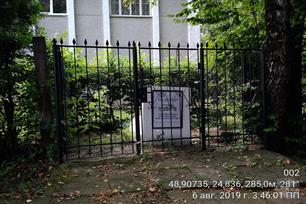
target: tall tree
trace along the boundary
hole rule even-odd
[[[255,47],[261,44],[266,44],[266,63],[268,106],[269,130],[274,130],[268,133],[268,148],[284,153],[296,153],[302,140],[302,90],[301,86],[302,74],[302,59],[303,37],[305,23],[306,9],[306,5],[305,0],[240,0],[236,1],[228,0],[191,0],[189,3],[185,4],[185,8],[175,16],[179,20],[201,25],[206,38],[218,43],[227,43],[241,47]]]
[[[275,133],[269,135],[268,145],[271,149],[289,154],[297,152],[298,145],[302,134],[302,88],[301,84],[302,72],[302,59],[303,37],[306,13],[306,3],[302,0],[266,0],[266,12],[265,16],[267,32],[267,51],[266,55],[267,77],[268,109],[272,123],[274,123]]]
[[[227,0],[193,0],[185,4],[184,9],[175,15],[177,21],[186,21],[193,24],[198,24],[202,25],[202,31],[204,35],[204,40],[210,43],[216,43],[220,45],[226,43],[229,47],[235,45],[241,47],[255,47],[264,42],[265,38],[264,9],[264,0],[241,0],[237,1]]]
[[[24,79],[24,71],[18,64],[17,58],[22,55],[24,56],[27,52],[25,49],[31,43],[33,34],[32,27],[39,20],[41,6],[39,0],[16,0],[12,1],[8,0],[1,0],[0,7],[0,81],[0,110],[4,117],[4,133],[1,134],[0,142],[2,147],[13,150],[15,149],[17,142],[17,132],[14,117],[16,102],[16,83]]]

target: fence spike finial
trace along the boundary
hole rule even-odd
[[[84,44],[85,45],[87,45],[87,39],[85,37]]]
[[[77,44],[76,43],[76,41],[74,37],[72,41],[73,45]]]
[[[128,47],[132,46],[131,45],[130,41],[128,41]]]
[[[159,41],[158,43],[158,47],[161,47],[161,42]]]
[[[106,46],[109,46],[109,42],[110,41],[106,40]]]
[[[136,47],[136,43],[137,42],[133,41],[133,47]]]
[[[198,44],[197,42],[196,47],[199,48],[199,43]]]
[[[138,47],[142,47],[141,46],[140,40],[138,43]]]
[[[116,43],[117,48],[120,44],[118,39],[116,42]]]
[[[168,47],[170,48],[171,47],[171,43],[169,41],[168,43]]]
[[[180,43],[178,41],[177,47],[180,48]]]
[[[208,46],[208,41],[206,41],[206,49]]]
[[[218,48],[218,44],[216,42],[215,47],[216,48]]]
[[[151,46],[151,42],[149,40],[148,45],[150,48]]]
[[[63,44],[63,39],[61,38],[60,40],[60,44]]]
[[[189,48],[189,43],[187,41],[187,48]]]
[[[98,46],[99,43],[97,39],[95,42],[96,47],[97,46]]]
[[[204,47],[203,43],[201,43],[200,46],[202,49]]]
[[[53,38],[52,43],[54,44],[58,43],[57,42],[56,38]]]

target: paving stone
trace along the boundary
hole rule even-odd
[[[37,199],[31,203],[57,203],[57,200],[50,195],[55,192],[59,192],[68,194],[76,191],[80,191],[81,197],[71,200],[66,200],[62,203],[100,203],[91,199],[91,193],[104,192],[116,189],[121,193],[112,197],[108,203],[134,203],[131,195],[137,196],[147,192],[145,183],[150,174],[164,194],[161,195],[163,199],[162,203],[196,203],[219,204],[284,204],[297,204],[306,203],[305,191],[301,192],[299,200],[289,199],[260,199],[256,200],[252,199],[220,199],[218,196],[213,199],[208,199],[210,193],[219,193],[227,189],[198,189],[194,188],[185,190],[174,188],[168,184],[172,181],[199,181],[207,180],[209,184],[213,180],[220,181],[231,180],[231,179],[263,181],[279,182],[286,179],[299,180],[306,183],[306,174],[305,169],[299,167],[289,159],[279,154],[264,150],[259,150],[240,152],[200,152],[187,150],[167,154],[163,153],[146,154],[139,158],[139,156],[106,160],[85,160],[70,163],[71,171],[74,176],[69,182],[50,189],[44,194],[45,198]],[[284,177],[283,173],[284,169],[300,169],[299,177]],[[191,196],[193,192],[204,193],[204,199],[195,199]],[[158,200],[154,201],[156,194],[150,193],[147,199],[148,203],[158,203]],[[15,200],[11,200],[7,203],[24,203],[24,201]],[[244,192],[252,193],[243,189],[235,189]],[[282,192],[286,189],[278,189]]]
[[[108,178],[112,189],[117,189],[118,191],[126,193],[131,192],[135,192],[140,191],[145,189],[144,185],[144,181],[145,175],[138,173],[136,173],[138,174],[129,172],[127,173],[123,173],[110,175]]]

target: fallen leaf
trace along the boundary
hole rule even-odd
[[[157,189],[154,185],[153,187],[149,187],[149,191],[152,192],[156,192],[157,190]]]
[[[285,159],[283,162],[284,165],[290,165],[290,160],[289,159]]]
[[[75,195],[78,196],[80,196],[81,192],[79,191],[75,191]]]

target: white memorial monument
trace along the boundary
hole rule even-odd
[[[147,87],[147,102],[142,102],[142,109],[140,126],[141,128],[140,133],[142,137],[142,141],[151,141],[172,140],[173,143],[177,144],[181,144],[181,138],[186,138],[182,140],[183,144],[189,143],[190,133],[190,109],[189,105],[191,92],[189,87],[165,87],[167,86],[160,87],[155,86],[151,87]]]

